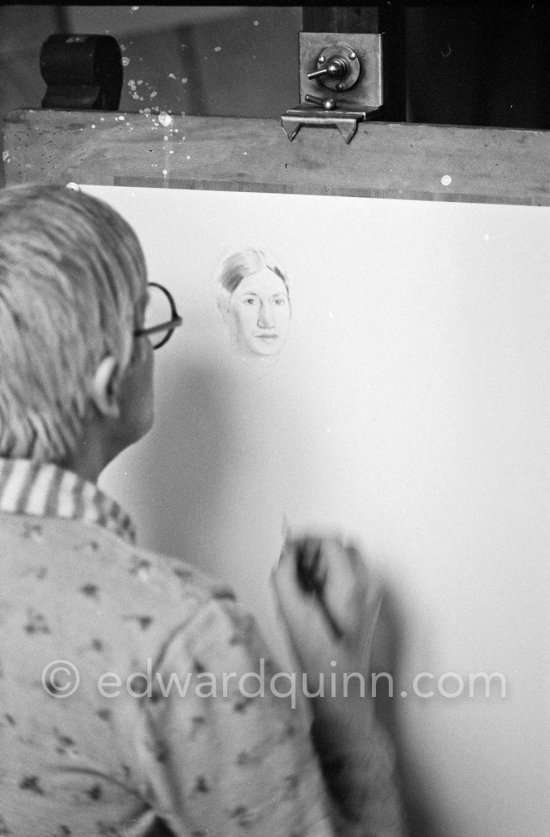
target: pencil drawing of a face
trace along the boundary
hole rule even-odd
[[[249,248],[232,255],[223,262],[217,274],[218,287],[218,304],[229,333],[231,344],[237,352],[250,358],[276,358],[284,345],[289,333],[291,310],[286,274],[276,260],[260,250]]]

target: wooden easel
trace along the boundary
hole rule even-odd
[[[5,116],[3,171],[6,185],[37,182],[206,190],[349,196],[417,200],[550,206],[550,131],[443,126],[374,121],[360,124],[352,142],[345,145],[337,129],[304,127],[290,143],[277,119],[247,119],[110,112],[17,110]],[[420,823],[414,837],[427,837],[430,828]],[[320,29],[330,30],[330,20],[317,20]],[[385,118],[400,118],[400,114],[386,113]],[[351,19],[340,31],[350,31]],[[304,27],[314,28],[311,19]],[[319,246],[327,235],[324,229]]]
[[[550,206],[550,132],[503,129],[375,122],[361,123],[352,142],[347,146],[335,128],[304,128],[290,143],[277,120],[85,111],[20,110],[9,113],[4,120],[4,183],[39,182],[93,184],[376,197]]]

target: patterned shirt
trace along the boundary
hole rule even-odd
[[[279,698],[267,686],[274,667],[250,617],[243,613],[226,587],[205,576],[180,559],[170,558],[135,548],[132,522],[122,509],[95,486],[58,467],[25,460],[0,460],[0,752],[0,833],[1,837],[140,837],[160,818],[178,835],[197,837],[248,835],[268,837],[328,837],[333,833],[326,811],[322,782],[308,737],[288,699]]]

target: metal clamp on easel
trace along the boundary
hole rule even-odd
[[[281,117],[281,124],[291,142],[302,126],[324,127],[337,126],[346,143],[350,142],[357,129],[358,124],[382,106],[382,75],[381,34],[300,33],[300,105],[290,109]]]

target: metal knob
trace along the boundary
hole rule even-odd
[[[330,78],[340,78],[346,75],[349,71],[348,63],[342,58],[338,57],[334,57],[328,62],[327,66],[313,72],[307,74],[308,79],[312,79],[319,78],[327,75]]]
[[[334,44],[325,47],[317,56],[315,68],[306,73],[307,79],[315,85],[319,85],[334,91],[341,92],[348,90],[354,86],[360,76],[361,66],[356,51],[343,44]]]
[[[334,110],[337,106],[335,99],[331,98],[325,98],[323,99],[319,97],[313,96],[310,94],[306,94],[305,99],[306,102],[318,105],[327,111]]]

